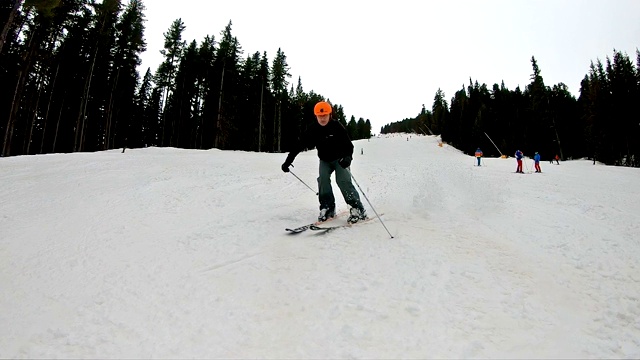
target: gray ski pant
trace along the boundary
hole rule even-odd
[[[352,182],[350,174],[348,171],[338,164],[338,160],[329,162],[320,160],[319,165],[319,176],[317,180],[318,181],[320,209],[335,209],[335,199],[331,184],[331,175],[335,170],[336,176],[336,182],[343,196],[346,203],[350,206],[362,209],[363,207],[359,195]]]

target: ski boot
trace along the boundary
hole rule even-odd
[[[361,220],[363,220],[367,218],[366,211],[362,208],[352,207],[350,210],[350,215],[348,219],[346,220],[350,223],[356,223]]]
[[[327,209],[326,207],[325,209],[321,209],[318,218],[318,222],[323,222],[331,218],[335,217],[335,208]]]

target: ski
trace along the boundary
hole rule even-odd
[[[313,224],[308,224],[306,225],[291,229],[292,228],[286,228],[285,230],[291,234],[295,234],[300,233],[309,229]]]
[[[335,230],[335,229],[346,228],[352,227],[352,226],[368,222],[380,218],[375,216],[374,217],[370,217],[359,221],[355,223],[348,223],[339,225],[331,226],[319,226],[314,224],[310,224],[309,229],[316,231],[323,231],[323,234],[324,233]],[[380,217],[384,215],[385,214],[380,214]]]
[[[285,231],[286,231],[290,234],[297,234],[305,231],[310,229],[313,226],[315,226],[323,224],[331,221],[335,219],[348,213],[348,211],[342,211],[338,213],[333,217],[328,219],[323,222],[317,221],[309,224],[294,228],[286,228]]]

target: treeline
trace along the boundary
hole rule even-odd
[[[533,70],[531,81],[524,89],[509,90],[502,84],[494,84],[490,90],[486,85],[471,81],[467,87],[456,92],[449,106],[442,91],[437,90],[431,111],[424,108],[416,117],[389,124],[381,129],[381,133],[410,132],[441,135],[442,140],[470,155],[479,145],[487,156],[498,156],[502,153],[511,156],[518,148],[528,155],[538,151],[547,160],[558,154],[562,159],[573,158],[594,158],[606,164],[640,167],[640,63],[640,52],[636,51],[636,66],[626,54],[614,50],[613,59],[607,57],[605,65],[599,60],[593,63],[581,83],[580,95],[577,100],[563,83],[549,87],[545,84],[535,57],[531,59]]]
[[[308,125],[314,122],[313,106],[325,96],[303,90],[300,77],[295,88],[288,82],[291,76],[284,52],[279,49],[271,61],[264,51],[245,56],[237,38],[232,35],[231,20],[217,38],[210,34],[201,41],[186,42],[181,38],[186,27],[180,18],[175,20],[164,34],[163,62],[154,73],[148,68],[143,76],[139,75],[140,55],[146,50],[144,6],[142,0],[103,0],[9,0],[0,5],[0,111],[0,136],[2,156],[59,152],[95,151],[126,147],[166,146],[199,149],[217,148],[221,149],[274,152],[286,151]],[[342,105],[333,102],[335,119],[343,123],[353,139],[368,138],[371,133],[371,121],[352,117],[347,121]]]

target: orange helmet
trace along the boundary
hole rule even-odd
[[[332,112],[332,108],[330,104],[324,101],[320,101],[315,105],[314,110],[314,114],[317,115],[322,115],[331,114]]]

